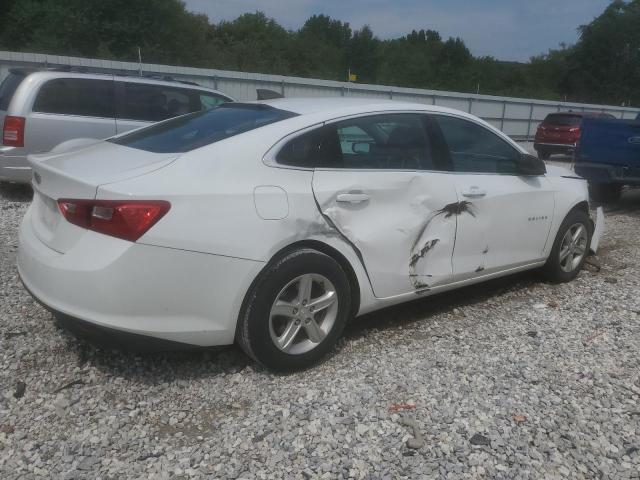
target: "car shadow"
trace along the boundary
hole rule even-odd
[[[635,218],[640,217],[640,188],[635,188],[628,187],[622,190],[622,194],[619,200],[615,202],[601,205],[605,214],[622,214],[631,216]],[[600,204],[593,203],[592,206],[600,206]]]
[[[26,203],[30,202],[33,197],[33,191],[30,185],[18,184],[0,181],[0,198],[13,202]]]
[[[179,380],[194,380],[238,373],[250,365],[259,369],[237,346],[198,348],[181,351],[132,351],[104,345],[77,335],[55,322],[64,339],[64,347],[69,354],[76,357],[77,367],[90,365],[108,376],[126,379],[144,384],[154,384]]]
[[[89,363],[106,375],[123,378],[145,384],[153,384],[178,380],[195,380],[237,373],[250,366],[252,370],[268,376],[282,376],[282,374],[272,373],[258,365],[249,358],[236,346],[209,348],[200,348],[186,351],[136,352],[100,345],[81,337],[58,325],[65,339],[67,352],[75,355],[78,366],[81,367]],[[400,326],[407,327],[416,322],[429,322],[431,318],[441,313],[451,312],[460,307],[484,302],[488,299],[515,290],[528,288],[541,282],[541,278],[534,272],[524,272],[448,292],[427,297],[367,314],[352,320],[345,329],[343,338],[348,341],[364,337],[372,330],[394,329]],[[341,354],[343,342],[326,357],[325,361]]]
[[[355,339],[365,336],[369,330],[377,330],[394,329],[400,326],[405,327],[417,322],[427,322],[432,317],[444,313],[450,313],[461,307],[478,304],[515,290],[523,290],[539,284],[543,281],[539,274],[535,272],[523,272],[491,280],[435,295],[379,310],[356,318],[348,324],[345,330],[344,337],[348,339]]]

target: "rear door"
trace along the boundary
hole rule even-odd
[[[446,206],[457,203],[456,192],[448,174],[437,170],[441,167],[434,162],[425,128],[424,115],[413,113],[389,113],[362,116],[328,124],[324,127],[319,148],[298,147],[297,151],[321,151],[321,158],[313,175],[313,190],[318,206],[326,220],[357,252],[367,271],[376,297],[383,298],[413,292],[419,293],[451,281],[452,272],[451,259],[456,233],[456,218],[447,213]]]
[[[554,191],[545,176],[523,176],[517,173],[517,163],[521,153],[488,127],[464,118],[441,114],[431,116],[431,125],[435,154],[447,162],[460,202],[457,209],[453,214],[457,216],[457,231],[455,248],[453,256],[453,275],[455,282],[535,262],[542,258],[554,213]]]
[[[104,139],[113,136],[116,132],[114,109],[114,89],[113,80],[108,77],[104,79],[76,78],[59,78],[48,81],[42,85],[35,99],[31,113],[26,122],[25,138],[29,148],[29,153],[47,152],[64,141],[77,138]]]

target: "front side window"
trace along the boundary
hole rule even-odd
[[[434,115],[435,122],[441,133],[450,162],[450,169],[456,172],[516,174],[518,170],[517,166],[520,156],[519,152],[496,134],[487,128],[467,120],[455,117],[442,115]]]
[[[114,118],[114,90],[113,81],[109,80],[83,79],[77,78],[61,78],[48,81],[41,88],[34,103],[33,111],[43,113],[110,118]]]
[[[176,118],[109,140],[113,143],[151,152],[160,153],[180,153],[190,151],[245,132],[259,128],[266,125],[296,116],[295,113],[278,109],[266,105],[254,104],[226,103],[212,109],[193,113]]]
[[[207,110],[229,101],[228,99],[218,95],[199,92],[196,92],[199,94],[200,106],[200,110]]]
[[[288,142],[279,152],[276,159],[280,164],[310,168],[376,169],[405,170],[438,169],[432,160],[430,146],[422,116],[418,114],[383,114],[359,117],[330,124],[297,137]]]

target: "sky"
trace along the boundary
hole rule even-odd
[[[399,37],[414,30],[427,29],[437,30],[443,38],[461,37],[474,55],[479,56],[489,55],[501,60],[526,61],[532,56],[544,53],[562,43],[571,44],[578,39],[577,27],[588,23],[605,9],[611,0],[361,0],[184,0],[189,10],[207,14],[212,22],[234,19],[241,14],[262,11],[287,29],[297,30],[310,15],[324,14],[349,23],[353,29],[368,24],[376,35],[383,39]]]

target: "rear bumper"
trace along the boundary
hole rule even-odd
[[[35,300],[47,309],[54,315],[57,324],[73,334],[84,339],[97,346],[110,349],[120,349],[135,352],[147,352],[170,351],[193,350],[201,347],[189,344],[167,340],[146,335],[141,335],[98,325],[87,321],[64,314],[51,308],[30,291],[28,287],[22,282],[25,288]]]
[[[574,152],[577,146],[575,143],[570,144],[558,143],[553,143],[542,141],[534,141],[534,149],[537,151],[543,149],[550,152]]]
[[[260,262],[133,243],[86,231],[74,246],[64,254],[52,250],[40,241],[33,230],[30,207],[21,225],[18,258],[18,270],[23,283],[36,299],[63,318],[78,319],[92,328],[128,336],[133,335],[197,346],[227,345],[233,343],[238,315],[245,292],[264,264]]]
[[[575,173],[592,183],[614,183],[628,185],[640,185],[640,168],[634,168],[623,166],[610,165],[601,163],[583,162],[578,161],[575,165]]]
[[[0,152],[0,181],[9,181],[17,183],[25,183],[27,184],[31,182],[32,172],[27,160],[26,156],[22,156],[10,155]]]

